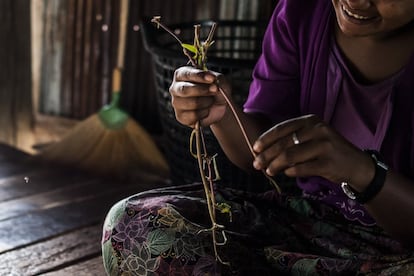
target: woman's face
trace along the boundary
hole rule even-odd
[[[389,34],[405,26],[414,20],[414,0],[332,0],[335,10],[338,24],[342,32],[351,36],[381,36]]]

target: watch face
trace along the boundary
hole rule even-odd
[[[355,200],[356,199],[356,195],[355,194],[351,189],[347,182],[342,182],[341,185],[341,187],[346,196],[350,198],[351,199]]]

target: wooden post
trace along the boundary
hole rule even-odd
[[[2,48],[0,54],[0,142],[24,148],[30,147],[31,141],[33,138],[32,134],[34,119],[32,105],[31,72],[31,40],[30,17],[30,6],[26,0],[9,0],[0,2],[0,37]]]
[[[43,24],[42,62],[42,66],[40,90],[40,111],[52,114],[59,114],[61,109],[61,68],[62,64],[64,40],[66,36],[65,33],[65,18],[66,14],[65,10],[66,6],[66,1],[43,0],[44,9]]]

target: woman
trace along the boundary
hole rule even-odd
[[[414,124],[414,2],[410,0],[332,0],[332,5],[326,0],[280,0],[270,21],[263,42],[263,52],[255,67],[249,96],[243,108],[238,113],[254,146],[256,158],[252,157],[229,108],[219,91],[218,83],[230,98],[231,87],[220,73],[185,67],[177,69],[170,90],[177,120],[188,127],[199,121],[205,126],[210,126],[226,154],[234,163],[247,170],[263,170],[270,176],[282,173],[295,179],[299,192],[291,187],[279,195],[274,191],[256,195],[217,187],[217,198],[231,206],[232,222],[224,214],[218,221],[225,226],[228,240],[219,250],[219,258],[231,264],[225,265],[215,261],[208,235],[201,231],[209,226],[201,188],[197,185],[145,192],[120,202],[109,213],[104,229],[104,256],[108,274],[115,274],[129,271],[133,276],[148,273],[171,274],[231,274],[248,275],[280,273],[294,275],[312,274],[353,275],[357,274],[386,275],[414,275],[414,146],[413,142]]]

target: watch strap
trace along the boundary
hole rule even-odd
[[[370,155],[375,165],[375,172],[374,177],[370,183],[364,191],[360,193],[356,191],[346,182],[341,182],[341,187],[344,193],[350,198],[362,204],[366,203],[373,199],[380,191],[385,183],[386,175],[388,170],[388,166],[384,163],[381,156],[378,151],[372,150],[363,150]]]

